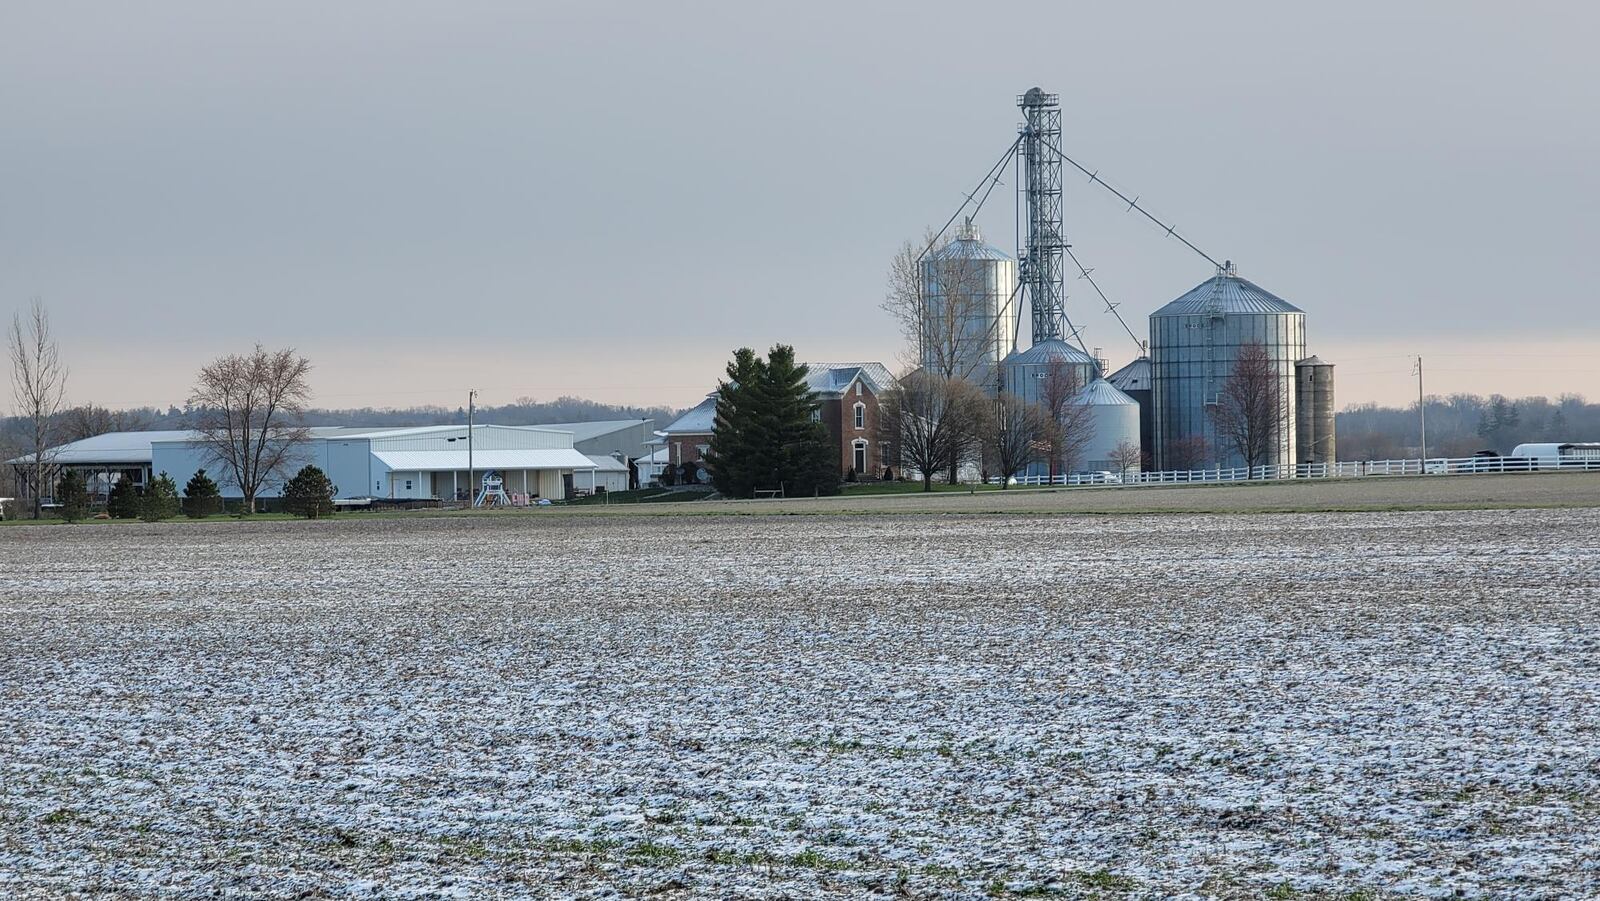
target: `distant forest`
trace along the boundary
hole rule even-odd
[[[604,404],[582,398],[562,397],[545,403],[525,397],[503,406],[478,406],[473,417],[478,424],[524,425],[648,418],[654,420],[658,429],[668,424],[684,411],[666,407],[643,407]],[[70,441],[114,431],[180,429],[190,427],[188,411],[180,407],[110,410],[91,403],[63,411],[58,424],[61,441]],[[423,406],[400,409],[314,409],[307,412],[304,423],[311,426],[399,427],[466,423],[466,407]],[[0,446],[14,444],[21,422],[12,418],[0,419]]]
[[[1507,455],[1517,444],[1539,442],[1600,442],[1600,404],[1586,402],[1582,395],[1566,394],[1553,401],[1545,397],[1507,398],[1498,394],[1486,398],[1466,393],[1426,399],[1427,450],[1430,457],[1464,457],[1480,450],[1494,450]],[[1416,404],[1396,409],[1372,404],[1351,406],[1336,415],[1337,457],[1342,460],[1361,460],[1415,458],[1419,453],[1419,416]]]
[[[1519,443],[1549,441],[1600,442],[1600,404],[1587,402],[1581,395],[1566,394],[1553,401],[1544,397],[1508,398],[1460,394],[1429,398],[1426,410],[1429,456],[1461,457],[1485,448],[1507,454]],[[1415,458],[1419,454],[1417,406],[1398,408],[1369,404],[1351,406],[1336,415],[1338,458],[1344,460]],[[661,428],[681,414],[682,409],[609,405],[572,396],[544,402],[525,397],[507,405],[479,407],[475,421],[487,424],[526,425],[650,417]],[[188,416],[184,408],[110,410],[89,403],[63,412],[58,433],[63,442],[112,431],[188,428]],[[344,425],[366,427],[394,427],[463,423],[467,417],[465,407],[424,406],[401,409],[314,409],[306,416],[307,425]],[[0,452],[19,452],[20,420],[0,418]]]

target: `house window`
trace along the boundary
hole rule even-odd
[[[864,429],[865,425],[865,407],[864,403],[858,402],[853,406],[854,429]]]
[[[866,470],[868,454],[868,442],[862,439],[858,439],[853,442],[853,467],[857,473],[861,473]]]
[[[811,422],[821,422],[821,415],[820,408],[813,408],[810,415]]]
[[[412,480],[405,480],[405,490],[409,491],[412,490],[413,484]]]
[[[862,385],[858,380],[854,387],[856,396],[861,396],[863,390]]]

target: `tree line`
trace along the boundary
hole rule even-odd
[[[1432,457],[1467,457],[1479,450],[1493,450],[1506,456],[1519,444],[1545,442],[1600,442],[1600,405],[1572,392],[1554,398],[1532,396],[1513,399],[1499,394],[1484,396],[1462,393],[1443,396],[1428,396],[1425,409],[1428,454]],[[1420,454],[1421,422],[1418,406],[1414,403],[1400,408],[1373,404],[1351,405],[1335,415],[1339,458],[1346,460],[1370,460],[1414,458]]]

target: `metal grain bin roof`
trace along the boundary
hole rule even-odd
[[[1295,367],[1330,366],[1334,365],[1321,360],[1316,354],[1295,362]]]
[[[1003,251],[982,241],[973,232],[972,236],[963,235],[950,242],[928,255],[927,259],[936,261],[953,260],[985,260],[1008,261],[1013,258]]]
[[[1076,397],[1076,402],[1093,406],[1123,406],[1130,405],[1137,406],[1137,401],[1120,390],[1105,379],[1096,379],[1083,388]]]
[[[1152,317],[1222,314],[1303,313],[1300,309],[1242,277],[1231,274],[1219,274],[1197,286],[1153,313]]]
[[[1143,390],[1151,390],[1152,367],[1150,358],[1142,355],[1108,377],[1107,381],[1120,390],[1124,391]]]
[[[1095,361],[1087,353],[1059,339],[1047,339],[1038,342],[1028,349],[1016,351],[1007,356],[1003,362],[1006,366],[1019,365],[1045,364],[1058,360],[1073,364],[1083,364],[1094,365]]]

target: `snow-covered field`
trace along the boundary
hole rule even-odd
[[[1366,898],[1388,895],[1579,899],[1600,890],[1600,510],[1093,518],[952,516],[653,518],[540,515],[289,523],[9,528],[0,533],[0,895],[605,897],[1001,896]]]

